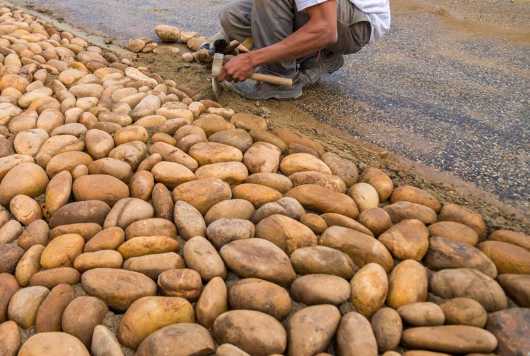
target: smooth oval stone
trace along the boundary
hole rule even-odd
[[[109,175],[114,177],[124,182],[128,182],[133,174],[131,166],[126,162],[113,158],[105,157],[92,162],[88,166],[88,173],[91,175]]]
[[[223,279],[219,277],[215,277],[211,280],[210,280],[203,290],[199,299],[195,307],[197,322],[209,329],[212,327],[215,320],[218,316],[227,311],[228,307],[228,294],[226,285]]]
[[[73,188],[73,192],[76,200],[80,201],[89,200],[100,200],[105,202],[110,205],[112,205],[119,200],[129,196],[129,189],[127,185],[120,180],[112,176],[104,174],[91,174],[89,175],[81,176],[74,181]]]
[[[338,305],[349,299],[351,294],[351,288],[349,283],[345,279],[336,276],[321,274],[312,274],[299,277],[292,283],[290,291],[292,298],[306,305],[325,304],[331,304]]]
[[[173,206],[174,204],[171,193],[167,187],[161,183],[157,183],[154,187],[152,193],[152,204],[154,208],[156,217],[171,220],[173,217]]]
[[[359,216],[358,219],[361,225],[367,228],[376,236],[380,235],[387,230],[392,226],[392,222],[390,217],[384,209],[380,208],[374,208],[363,211]]]
[[[123,230],[119,227],[111,227],[103,230],[99,232],[95,235],[85,244],[84,249],[85,252],[92,252],[102,250],[112,250],[117,249],[119,245],[123,244],[125,234]]]
[[[114,226],[118,226],[125,229],[130,224],[136,221],[150,218],[154,216],[154,209],[151,204],[143,200],[135,198],[124,198],[115,203],[113,207],[106,217],[103,226],[106,228]]]
[[[0,322],[4,322],[7,318],[8,305],[11,298],[19,288],[16,278],[10,274],[6,273],[0,273]]]
[[[380,264],[388,273],[392,270],[394,263],[392,256],[383,244],[373,237],[345,227],[337,226],[331,226],[321,235],[319,243],[325,246],[337,249],[347,254],[357,266],[361,267],[369,263],[375,263]]]
[[[530,329],[530,311],[526,308],[512,308],[492,313],[490,314],[488,318],[487,330],[494,334],[498,341],[498,347],[497,351],[499,355],[515,355],[520,352],[530,352],[530,341],[528,337]]]
[[[331,170],[333,174],[341,178],[345,182],[348,187],[356,183],[359,175],[357,166],[352,161],[342,158],[336,154],[331,152],[326,152],[320,157],[323,161]]]
[[[102,230],[101,226],[99,224],[91,223],[79,223],[77,224],[62,225],[55,228],[50,231],[50,238],[53,239],[58,236],[69,234],[77,234],[82,236],[85,240],[89,240],[95,235]]]
[[[432,209],[426,206],[419,204],[413,203],[406,201],[400,201],[386,206],[385,205],[384,209],[389,215],[393,223],[396,224],[403,220],[412,219],[416,219],[422,222],[427,225],[437,222],[437,216],[436,212]]]
[[[0,349],[3,356],[14,356],[16,355],[21,343],[21,337],[20,332],[17,325],[14,321],[8,321],[0,324]]]
[[[72,174],[68,171],[62,171],[55,175],[49,182],[46,188],[45,201],[45,207],[48,213],[52,215],[59,209],[68,203],[71,194],[73,181]]]
[[[486,234],[486,225],[481,215],[465,207],[455,204],[444,204],[439,214],[439,221],[453,221],[461,223],[466,225],[472,228],[478,234],[481,239],[485,238]]]
[[[19,262],[24,253],[23,249],[17,245],[13,244],[0,244],[0,274],[5,272],[9,273],[13,273]]]
[[[165,236],[139,236],[126,241],[118,247],[118,252],[126,259],[132,257],[144,256],[145,255],[177,251],[179,246],[178,240]]]
[[[360,355],[373,356],[377,356],[377,343],[369,321],[362,315],[354,312],[350,312],[343,316],[337,332],[337,347],[339,355],[349,356]]]
[[[321,216],[325,221],[327,223],[328,227],[337,225],[355,230],[371,236],[373,236],[372,231],[365,226],[353,219],[349,217],[340,214],[332,213],[326,213],[321,215]]]
[[[530,274],[530,251],[516,245],[504,242],[496,241],[485,241],[478,245],[479,249],[493,261],[497,267],[499,273]]]
[[[259,355],[282,354],[286,348],[287,344],[287,334],[281,323],[271,316],[257,311],[243,310],[233,310],[222,314],[214,321],[213,332],[216,340],[220,343],[230,343],[253,355]]]
[[[289,255],[299,248],[317,245],[317,238],[313,231],[299,222],[289,217],[277,214],[268,217],[260,221],[256,228],[256,236],[268,240],[272,242],[283,250]]]
[[[185,298],[191,301],[196,301],[200,295],[203,288],[200,274],[196,271],[192,269],[183,268],[179,269],[168,270],[160,274],[157,281],[159,286],[164,294],[168,296],[180,297]]]
[[[144,297],[137,300],[129,307],[120,322],[118,333],[118,337],[122,344],[126,346],[134,349],[148,336],[157,330],[169,325],[179,323],[193,323],[195,320],[193,307],[188,301],[182,298],[174,297],[156,297]]]
[[[388,278],[384,269],[379,264],[371,263],[366,265],[356,273],[351,281],[352,304],[358,312],[367,317],[369,317],[383,306],[388,293]]]
[[[289,355],[314,355],[326,350],[338,327],[341,316],[339,310],[335,307],[328,305],[319,305],[304,308],[294,314],[289,320],[288,324],[289,346]]]
[[[250,356],[248,353],[235,346],[231,344],[226,343],[219,346],[216,351],[216,356]]]
[[[12,219],[3,224],[0,228],[0,244],[4,245],[12,242],[16,240],[20,236],[23,231],[22,225],[16,220]],[[5,220],[8,220],[7,216]],[[7,215],[7,209],[6,212]]]
[[[23,328],[27,329],[34,325],[37,312],[39,307],[50,291],[46,288],[41,286],[33,286],[20,289],[11,297],[8,308],[8,313],[9,319],[14,321]]]
[[[320,216],[316,214],[310,213],[306,213],[300,218],[300,222],[311,229],[314,233],[319,235],[323,233],[328,227],[328,225],[324,219]]]
[[[487,331],[476,327],[460,325],[448,325],[444,326],[424,327],[409,328],[403,332],[403,341],[406,346],[411,348],[424,349],[435,351],[453,353],[465,353],[480,352],[484,353],[493,352],[497,346],[497,340],[494,335]]]
[[[186,265],[200,273],[203,280],[208,281],[215,277],[220,277],[224,279],[226,276],[226,268],[223,260],[213,245],[205,237],[197,236],[185,242],[183,254]]]
[[[202,215],[195,207],[188,203],[184,201],[176,201],[174,208],[174,221],[177,227],[179,234],[183,239],[188,240],[196,236],[206,236],[206,224]]]
[[[232,309],[239,309],[256,310],[271,315],[281,321],[290,312],[292,304],[291,298],[287,290],[273,283],[263,280],[255,278],[248,278],[239,280],[229,288],[229,302]]]
[[[150,335],[140,344],[135,355],[138,356],[177,356],[200,355],[209,355],[213,353],[215,349],[215,343],[207,329],[198,324],[186,323],[179,323],[164,327]]]
[[[222,247],[220,253],[228,267],[241,277],[252,277],[264,279],[282,285],[288,285],[294,280],[296,276],[288,257],[282,250],[272,243],[267,240],[255,238],[251,239],[236,240]]]
[[[77,256],[81,254],[84,244],[84,240],[82,236],[77,234],[67,234],[56,237],[48,244],[42,252],[40,262],[42,267],[47,269],[59,267],[70,267]]]
[[[46,245],[48,241],[49,227],[45,220],[36,220],[26,227],[19,237],[17,241],[18,245],[27,251],[31,246],[38,245]]]
[[[414,260],[406,260],[399,263],[393,270],[389,279],[389,291],[387,299],[387,304],[395,309],[407,304],[418,302],[423,302],[427,300],[428,292],[428,280],[427,271],[424,266]]]
[[[481,304],[473,299],[467,298],[454,298],[446,301],[442,304],[440,306],[444,313],[446,320],[446,324],[463,325],[475,326],[481,328],[483,328],[486,324],[488,316],[487,312]]]
[[[81,282],[84,290],[90,295],[95,296],[103,300],[112,308],[122,311],[126,310],[134,301],[142,297],[156,295],[157,286],[150,278],[140,273],[118,269],[102,268],[88,270],[82,276]]]
[[[261,185],[249,183],[245,183],[236,186],[232,188],[233,197],[237,199],[244,199],[249,201],[257,208],[267,203],[276,201],[282,197],[281,193],[269,187]]]
[[[353,263],[350,257],[344,253],[338,250],[324,246],[314,246],[312,247],[304,247],[296,250],[290,255],[291,262],[296,272],[301,275],[312,274],[327,274],[334,275],[350,280],[357,268]]]
[[[73,287],[67,284],[59,284],[53,288],[38,309],[35,322],[35,328],[37,333],[58,331],[62,331],[62,315],[65,309],[74,298],[75,294]]]
[[[122,351],[121,346],[117,340],[115,335],[108,328],[103,325],[97,325],[94,329],[92,340],[91,351],[94,356],[122,356],[124,355]]]
[[[446,299],[458,297],[465,297],[473,299],[477,301],[489,312],[505,309],[507,306],[507,299],[505,293],[496,281],[476,269],[459,268],[457,269],[447,269],[436,272],[432,275],[430,282],[430,289],[434,294]]]
[[[231,199],[222,201],[216,204],[210,208],[204,217],[205,220],[208,225],[217,220],[224,218],[229,218],[249,220],[251,218],[255,211],[253,204],[246,200],[242,199]]]
[[[252,137],[243,129],[229,129],[227,130],[219,131],[209,136],[208,139],[211,142],[215,142],[224,144],[232,146],[237,148],[243,152],[247,151],[250,146],[252,145],[253,141]]]
[[[196,177],[194,173],[190,169],[183,165],[175,162],[162,161],[158,163],[151,169],[151,173],[152,173],[156,181],[165,184],[168,188],[172,189],[181,184],[195,179]]]
[[[409,185],[405,185],[399,187],[394,190],[390,199],[391,203],[394,203],[400,201],[406,201],[423,205],[429,207],[438,213],[442,206],[439,200],[432,194],[422,189],[418,188]]]
[[[316,157],[310,154],[306,153],[295,153],[287,156],[281,161],[280,166],[281,171],[287,176],[291,175],[298,172],[309,171],[318,171],[327,174],[332,174],[332,173],[328,166],[322,161]]]
[[[287,196],[291,197],[299,201],[307,209],[325,213],[338,213],[355,219],[359,215],[359,211],[353,199],[345,194],[336,192],[320,186],[312,184],[306,184],[295,187],[288,192]]]
[[[225,218],[214,221],[207,228],[206,234],[208,238],[218,249],[227,244],[235,240],[254,238],[255,229],[254,224],[247,220],[237,219],[223,219]]]
[[[153,279],[157,279],[160,274],[166,270],[182,268],[185,268],[184,260],[177,254],[173,252],[168,253],[154,254],[130,258],[125,261],[123,268],[129,270],[142,273]]]
[[[274,173],[278,171],[281,152],[279,148],[272,144],[265,142],[256,142],[245,152],[243,161],[251,173]]]
[[[231,199],[232,193],[229,185],[221,180],[216,178],[205,178],[183,183],[176,187],[173,191],[173,198],[175,201],[182,200],[193,206],[204,215],[212,206],[221,201]]]
[[[19,164],[9,170],[2,179],[0,185],[0,203],[4,206],[8,204],[13,197],[19,194],[23,194],[35,198],[44,192],[45,188],[49,181],[47,174],[41,167],[33,163],[28,162]]]
[[[74,262],[74,266],[78,271],[83,272],[90,269],[99,268],[121,268],[123,261],[122,255],[118,252],[113,250],[99,250],[101,251],[90,252],[86,252],[81,254],[75,258]]]
[[[379,241],[382,242],[393,255],[395,257],[401,260],[410,259],[421,261],[427,252],[429,245],[429,232],[425,225],[421,221],[413,219],[406,219],[396,224],[379,236]]]
[[[522,232],[500,229],[502,230],[497,230],[490,234],[489,240],[507,242],[524,248],[530,251],[530,236]]]
[[[499,275],[497,279],[504,290],[519,306],[524,307],[530,307],[530,275],[508,274]]]
[[[27,286],[32,275],[39,271],[40,267],[40,257],[45,246],[39,245],[34,245],[28,249],[20,259],[16,267],[15,275],[18,282],[22,287]],[[1,251],[1,245],[0,248]]]
[[[445,322],[445,316],[443,310],[436,304],[429,302],[421,302],[419,303],[413,303],[402,306],[398,310],[399,315],[403,318],[404,321],[413,326],[434,326],[443,325]]]
[[[243,157],[242,152],[238,149],[232,146],[227,145],[214,142],[199,142],[192,146],[189,151],[188,154],[196,160],[201,166],[203,165],[222,162],[237,161],[242,161]]]
[[[54,213],[49,221],[50,228],[53,228],[61,225],[65,225],[77,223],[96,223],[100,225],[103,225],[105,218],[110,211],[109,205],[102,201],[82,201],[80,202],[75,202],[64,205]]]
[[[195,173],[198,178],[218,178],[230,184],[239,184],[245,181],[248,176],[248,169],[243,163],[239,162],[222,162],[218,163],[215,163],[202,166],[197,169]]]
[[[44,332],[32,336],[23,344],[17,356],[40,356],[48,354],[48,355],[61,356],[70,356],[74,355],[79,356],[90,356],[89,352],[80,340],[69,334],[62,332]]]
[[[102,323],[105,316],[108,310],[107,305],[101,300],[94,297],[84,296],[80,296],[71,301],[63,312],[62,319],[62,329],[70,334],[75,336],[83,342],[86,346],[90,346],[94,329],[98,324]]]
[[[423,263],[432,270],[439,270],[449,268],[474,268],[493,278],[497,277],[497,269],[494,263],[480,250],[466,243],[454,241],[446,238],[433,236],[430,240],[429,249]]]
[[[52,288],[60,284],[66,284],[73,285],[78,283],[80,279],[80,273],[75,269],[71,267],[56,267],[58,268],[47,269],[41,270],[33,275],[30,279],[30,285],[35,286],[43,286],[48,288]]]
[[[263,172],[261,173],[255,173],[251,175],[246,179],[246,183],[250,183],[264,185],[274,189],[284,194],[288,192],[293,186],[293,184],[288,177],[278,173],[273,173]]]
[[[177,230],[175,226],[172,222],[165,219],[159,218],[149,218],[147,219],[139,220],[132,223],[125,229],[126,239],[128,240],[135,237],[142,236],[167,236],[173,238],[177,238]]]
[[[371,323],[374,334],[376,338],[379,352],[383,352],[395,349],[399,344],[401,339],[403,327],[402,319],[395,309],[387,307],[383,307],[374,314],[371,319]]]
[[[457,222],[449,221],[441,221],[433,224],[428,227],[431,236],[442,237],[454,241],[459,242],[466,243],[470,245],[475,246],[479,240],[478,234],[471,228],[466,225]]]

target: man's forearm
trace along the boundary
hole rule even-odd
[[[326,31],[320,33],[316,32],[304,31],[302,27],[301,29],[285,39],[273,45],[260,49],[249,52],[253,63],[257,66],[280,61],[300,58],[312,54],[325,47],[329,44],[334,42],[334,38]]]
[[[337,27],[336,0],[331,0],[308,9],[307,12],[310,18],[308,22],[294,33],[283,40],[270,46],[249,52],[253,64],[257,66],[289,59],[297,59],[314,53],[332,43],[336,42],[337,38]]]

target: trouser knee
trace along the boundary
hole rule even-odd
[[[220,12],[219,17],[220,23],[222,28],[225,32],[229,32],[236,17],[234,10],[232,6],[227,6]]]

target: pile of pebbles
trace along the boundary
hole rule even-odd
[[[355,163],[325,151],[322,145],[290,129],[270,129],[264,118],[227,109],[212,100],[196,101],[174,83],[136,67],[68,32],[60,32],[22,11],[0,7],[0,354],[4,356],[93,356],[258,355],[305,355],[420,356],[457,354],[480,355],[526,355],[530,348],[530,237],[524,233],[505,230],[489,231],[481,215],[412,186],[395,187],[390,177],[377,167],[359,171]]]

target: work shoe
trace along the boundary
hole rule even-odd
[[[250,100],[267,100],[271,99],[288,100],[296,99],[302,96],[303,83],[295,81],[294,86],[290,88],[282,86],[277,86],[262,82],[257,82],[253,80],[246,80],[244,81],[235,83],[227,82],[225,85],[240,96]]]
[[[208,41],[201,46],[201,49],[205,49],[212,55],[217,52],[224,53],[229,44],[229,40],[228,40],[226,35],[222,32],[218,32],[208,39]]]
[[[344,64],[344,58],[342,54],[338,53],[334,53],[323,49],[319,54],[303,60],[300,64],[299,78],[307,85],[317,83],[323,76],[332,74],[341,68]]]

